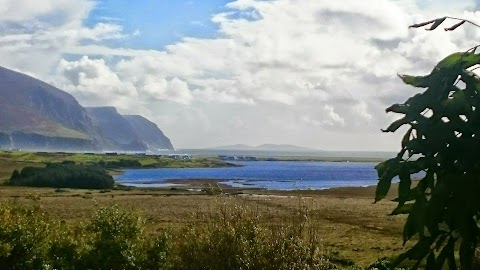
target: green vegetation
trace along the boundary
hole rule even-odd
[[[9,185],[20,186],[43,187],[66,188],[93,189],[111,189],[114,185],[114,179],[103,168],[93,165],[81,165],[69,164],[67,161],[67,164],[48,164],[45,168],[33,167],[26,167],[22,169],[20,173],[16,170],[13,173],[8,183]]]
[[[209,223],[208,228],[196,228],[186,229],[176,234],[161,233],[156,237],[148,237],[143,230],[144,220],[132,213],[116,207],[99,209],[88,223],[75,226],[68,226],[63,223],[49,221],[46,215],[35,208],[26,208],[3,206],[0,210],[0,269],[200,269],[309,269],[314,266],[318,269],[331,269],[331,265],[318,254],[309,244],[301,239],[301,229],[285,228],[276,229],[283,235],[272,235],[273,232],[257,226],[255,219],[245,219],[239,211],[232,216],[224,216],[218,224]]]
[[[129,168],[141,168],[142,166],[142,164],[137,160],[119,159],[121,160],[115,161],[106,161],[100,160],[97,164],[102,167],[110,169]]]
[[[261,221],[262,217],[257,211],[238,205],[231,208],[223,206],[212,216],[207,219],[206,225],[192,224],[182,231],[177,238],[176,253],[173,261],[176,269],[273,269],[335,269],[334,265],[328,261],[327,257],[323,254],[319,244],[320,237],[315,225],[309,222],[308,213],[304,211],[299,212],[289,221],[284,220],[282,224],[272,224],[267,226]]]
[[[134,214],[115,207],[106,209],[100,209],[87,224],[80,224],[76,226],[69,226],[64,223],[52,221],[37,208],[30,208],[11,206],[1,206],[0,211],[0,269],[154,269],[163,269],[165,265],[166,235],[155,238],[148,237],[143,230],[143,220]]]
[[[420,88],[427,88],[424,92],[409,98],[405,103],[392,105],[386,111],[404,114],[402,118],[392,123],[385,131],[394,132],[404,125],[410,126],[402,141],[402,149],[396,157],[382,163],[376,167],[380,178],[376,193],[376,201],[383,199],[389,191],[392,179],[398,175],[400,181],[397,201],[398,205],[391,215],[409,214],[403,232],[404,242],[416,237],[417,243],[405,253],[398,257],[396,264],[408,259],[416,261],[416,269],[423,261],[428,269],[441,269],[447,264],[450,270],[456,269],[459,262],[462,269],[473,269],[474,255],[480,240],[479,220],[480,216],[480,138],[480,79],[473,71],[480,63],[480,54],[476,53],[477,46],[466,52],[455,53],[440,61],[429,75],[416,77],[406,75],[400,76],[405,83]],[[430,30],[435,29],[445,21],[446,17],[412,26],[419,27],[431,24]],[[412,185],[412,174],[423,172],[424,176],[416,185]],[[461,22],[445,30],[453,30],[466,22]]]
[[[224,167],[232,165],[215,158],[195,158],[188,160],[175,159],[164,156],[138,155],[130,155],[122,154],[114,155],[73,153],[66,153],[34,152],[12,151],[0,151],[0,183],[9,179],[14,170],[20,170],[25,167],[43,167],[49,163],[58,163],[67,162],[86,165],[93,164],[97,164],[107,169],[112,170],[127,168],[190,168],[213,167]]]
[[[115,206],[98,208],[93,215],[80,222],[71,224],[53,219],[42,210],[39,198],[33,197],[34,202],[33,206],[21,206],[4,203],[0,205],[0,269],[347,269],[351,270],[372,269],[390,269],[391,263],[383,258],[366,268],[362,268],[329,252],[322,243],[321,232],[306,207],[301,206],[296,213],[289,218],[274,222],[266,222],[270,216],[246,205],[221,204],[206,216],[197,212],[193,221],[178,228],[161,228],[150,234],[146,229],[146,220],[134,212]]]

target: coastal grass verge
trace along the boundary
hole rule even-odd
[[[337,190],[309,191],[302,194],[300,191],[290,192],[276,192],[264,190],[257,190],[245,192],[236,190],[224,190],[218,195],[209,195],[204,191],[189,191],[185,189],[155,189],[87,190],[21,187],[1,186],[0,191],[0,204],[24,207],[35,207],[47,215],[50,220],[72,226],[89,220],[99,208],[108,208],[114,206],[138,213],[144,220],[144,231],[153,237],[163,233],[167,229],[178,232],[193,227],[199,230],[189,233],[212,232],[214,223],[218,223],[223,214],[234,216],[236,208],[243,211],[240,216],[254,219],[257,225],[268,230],[291,224],[302,213],[308,212],[308,223],[313,224],[319,241],[316,245],[320,250],[323,258],[334,264],[346,267],[353,263],[360,267],[366,267],[379,258],[387,257],[389,258],[402,252],[404,248],[401,244],[401,233],[404,220],[402,216],[392,217],[388,216],[395,203],[387,201],[373,205],[372,200],[373,188],[345,188]],[[205,245],[199,241],[198,245]]]
[[[330,249],[323,241],[324,233],[320,223],[311,217],[311,213],[305,201],[297,199],[297,210],[289,215],[280,219],[275,212],[258,206],[254,207],[246,201],[224,201],[208,212],[192,212],[190,222],[185,223],[180,227],[165,226],[153,232],[147,229],[148,220],[141,213],[116,205],[96,208],[89,217],[78,223],[68,223],[53,218],[42,207],[42,200],[32,196],[33,205],[23,205],[7,203],[0,203],[0,267],[7,269],[326,269],[385,269],[377,266],[388,265],[388,260],[374,260],[371,266],[362,267],[353,260],[343,257],[337,252]]]
[[[215,167],[227,167],[232,165],[216,158],[203,158],[201,157],[183,160],[181,159],[176,159],[165,156],[137,155],[123,154],[112,155],[88,153],[41,152],[8,151],[0,150],[0,185],[10,178],[14,170],[20,170],[27,166],[32,167],[44,167],[50,163],[72,162],[76,164],[96,164],[105,165],[107,169],[112,170],[111,174],[118,173],[115,170],[126,168],[192,168]]]

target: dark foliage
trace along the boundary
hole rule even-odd
[[[121,159],[118,161],[100,161],[99,160],[98,165],[104,168],[112,169],[121,168],[138,168],[142,167],[142,164],[137,160],[133,160]]]
[[[461,269],[472,269],[476,249],[480,240],[479,223],[480,219],[480,159],[478,154],[480,150],[480,79],[473,71],[480,66],[480,54],[476,53],[477,46],[465,52],[455,53],[440,61],[428,76],[400,76],[404,83],[427,90],[411,97],[402,104],[394,104],[386,111],[402,114],[402,118],[392,123],[384,132],[394,132],[404,125],[409,127],[401,143],[402,149],[396,157],[380,164],[376,167],[379,177],[375,200],[379,201],[387,195],[393,178],[397,176],[400,180],[397,199],[398,205],[391,215],[408,214],[403,234],[405,242],[416,236],[418,240],[414,246],[398,258],[395,265],[407,259],[417,261],[415,269],[424,261],[427,269],[444,269],[445,264],[452,270],[460,264]],[[449,17],[443,17],[437,19],[409,26],[415,28],[430,25],[426,30],[434,30],[448,19],[460,21],[444,30],[451,32],[466,22],[478,27],[480,26],[470,21]],[[411,175],[423,171],[424,177],[414,186]]]
[[[149,237],[144,231],[144,220],[134,213],[114,207],[99,209],[96,213],[88,222],[86,226],[81,223],[70,227],[66,223],[53,221],[37,208],[15,207],[0,205],[0,269],[15,269],[19,270],[42,269],[142,269],[165,269],[168,234],[164,232],[155,238]]]
[[[445,263],[452,269],[457,269],[456,251],[458,251],[462,269],[471,269],[474,253],[479,242],[480,196],[480,159],[478,154],[480,150],[480,79],[473,71],[480,63],[480,55],[473,50],[463,53],[455,53],[440,61],[428,76],[400,76],[404,83],[427,90],[408,99],[405,103],[392,105],[386,111],[402,114],[402,118],[392,123],[385,131],[394,132],[404,125],[409,127],[402,141],[402,149],[396,157],[380,164],[376,167],[379,177],[376,195],[376,201],[383,199],[389,191],[393,177],[399,176],[400,181],[397,200],[398,206],[391,214],[409,214],[403,233],[405,243],[415,236],[419,239],[412,248],[398,258],[397,264],[406,259],[417,261],[417,266],[425,259],[427,269],[442,269]],[[422,171],[425,176],[414,186],[411,175]]]
[[[109,189],[113,188],[114,182],[112,177],[102,167],[91,165],[58,164],[57,164],[48,164],[45,168],[31,167],[26,167],[19,173],[16,169],[13,173],[8,184],[18,186],[49,187],[60,188],[100,189]]]

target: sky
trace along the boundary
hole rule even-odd
[[[401,102],[421,90],[403,85],[396,74],[426,75],[439,60],[452,53],[465,50],[480,43],[480,29],[466,24],[453,32],[408,29],[408,25],[447,15],[465,18],[480,23],[480,5],[479,1],[413,0],[236,0],[139,0],[135,1],[119,0],[0,0],[0,65],[34,76],[70,93],[84,106],[115,106],[121,114],[141,114],[156,123],[172,141],[176,148],[199,148],[235,144],[291,144],[325,150],[364,151],[397,151],[400,147],[401,131],[389,135],[379,131],[399,116],[384,113],[386,107]]]

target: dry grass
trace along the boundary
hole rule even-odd
[[[90,217],[95,210],[102,206],[117,205],[140,212],[147,221],[148,230],[153,233],[163,228],[180,228],[192,222],[200,222],[225,204],[247,206],[268,217],[266,223],[279,224],[292,217],[306,207],[313,222],[318,228],[324,249],[335,259],[351,260],[362,266],[366,266],[378,258],[396,255],[402,252],[401,233],[405,217],[398,216],[394,217],[387,216],[396,204],[389,201],[373,204],[373,188],[357,188],[335,189],[327,191],[289,192],[281,192],[253,191],[249,194],[212,196],[202,192],[190,192],[179,190],[123,190],[101,191],[75,190],[57,190],[45,188],[0,187],[0,201],[21,204],[37,204],[53,218],[71,223],[81,222]]]

